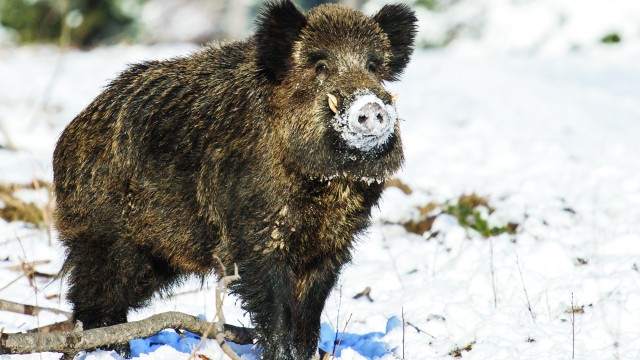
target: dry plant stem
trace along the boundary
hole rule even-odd
[[[336,323],[335,327],[336,329],[336,333],[334,339],[333,347],[332,351],[333,355],[336,351],[336,341],[338,341],[339,327],[340,312],[341,308],[342,298],[342,284],[340,284],[339,289],[339,300],[336,317]]]
[[[224,332],[224,325],[225,321],[222,306],[227,288],[230,283],[239,279],[238,269],[236,264],[234,264],[234,275],[226,276],[221,279],[216,287],[216,307],[218,319],[219,320],[214,323],[215,337],[222,350],[233,360],[240,360],[240,358],[230,347],[226,342]]]
[[[222,350],[233,360],[240,360],[240,358],[230,347],[226,342],[225,321],[224,314],[222,308],[224,302],[224,298],[229,284],[232,282],[240,279],[237,264],[234,264],[234,274],[222,277],[219,281],[216,287],[216,312],[218,320],[210,323],[206,330],[202,335],[200,342],[196,346],[191,353],[189,359],[195,358],[195,354],[205,341],[212,329],[214,330],[214,336]],[[222,272],[226,274],[226,267],[221,263]]]
[[[28,206],[29,205],[19,200],[8,194],[2,193],[0,193],[0,199],[4,202],[6,207],[10,206],[25,212],[30,210],[26,210]]]
[[[2,134],[5,140],[5,144],[4,147],[9,150],[13,151],[17,150],[10,137],[9,134],[4,127],[2,121],[0,121],[0,134]]]
[[[571,296],[571,315],[572,335],[572,359],[575,359],[575,312],[574,295],[572,291]]]
[[[422,333],[432,338],[432,339],[436,339],[436,337],[421,329],[415,325],[408,321],[406,321],[406,325],[413,327],[418,333]]]
[[[9,287],[10,286],[14,283],[21,279],[26,274],[22,274],[17,277],[17,278],[13,280],[1,287],[0,286],[0,291],[1,291]]]
[[[388,245],[386,237],[383,232],[381,232],[381,236],[384,244],[384,247],[387,253],[388,253],[389,259],[391,262],[399,284],[401,285],[402,289],[406,289],[402,278],[399,271],[395,260],[391,252],[389,245]]]
[[[525,296],[527,302],[528,310],[531,316],[534,323],[536,323],[536,317],[534,313],[533,312],[526,287],[524,281],[523,276],[520,265],[519,264],[519,258],[517,254],[516,255],[516,262],[518,269]]]
[[[0,311],[6,311],[23,314],[30,315],[36,315],[43,311],[47,311],[51,312],[55,314],[61,314],[69,318],[71,317],[71,313],[62,310],[31,305],[22,304],[0,299]]]
[[[52,208],[54,197],[50,186],[44,186],[48,192],[48,199],[49,199],[47,203],[42,210],[43,220],[47,234],[48,243],[51,247],[52,243],[52,238],[51,233],[53,225],[52,212]],[[42,187],[38,179],[34,179],[33,184],[34,189],[37,190],[41,189]]]
[[[35,261],[27,262],[23,262],[19,265],[14,265],[6,267],[5,269],[15,271],[22,271],[27,267],[33,268],[37,265],[41,265],[50,263],[50,260],[33,260]],[[17,238],[16,238],[16,240],[22,240]]]
[[[402,306],[402,359],[404,360],[405,358],[405,325],[404,310]]]
[[[74,354],[81,351],[109,345],[126,343],[131,340],[150,336],[169,328],[180,328],[202,336],[209,327],[210,323],[194,316],[178,312],[165,312],[142,320],[105,327],[75,332],[45,333],[36,333],[2,334],[0,338],[0,354],[26,354],[42,352],[54,352],[70,354]],[[224,326],[224,334],[228,339],[240,344],[252,343],[253,339],[242,338],[251,332],[244,329],[237,338],[234,329],[240,329],[232,326]]]
[[[352,314],[350,314],[347,320],[343,329],[343,331],[337,344],[334,348],[332,356],[333,359],[335,359],[335,356],[340,345],[344,334],[352,316]]]
[[[33,231],[21,235],[21,240],[23,240],[33,238],[40,236],[41,236],[41,231],[39,230],[33,230]],[[13,237],[1,242],[0,241],[0,246],[2,246],[13,242],[18,241],[18,239],[14,237]]]
[[[497,309],[497,294],[495,278],[494,254],[493,244],[493,240],[490,236],[489,240],[490,250],[490,257],[491,265],[490,263],[491,269],[490,267],[492,283],[492,288],[494,300],[494,309]]]

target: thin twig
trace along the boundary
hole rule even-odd
[[[494,300],[494,309],[497,309],[497,294],[495,276],[494,256],[493,239],[492,237],[489,238],[490,252],[490,267],[492,284],[492,288]]]
[[[214,329],[214,336],[222,350],[233,360],[240,360],[240,357],[230,348],[225,339],[225,319],[222,307],[224,302],[224,298],[230,283],[240,279],[237,264],[234,264],[234,274],[225,276],[220,279],[216,288],[216,307],[217,321],[210,323],[200,340],[191,353],[189,359],[194,359],[197,352],[207,338],[210,332]],[[226,274],[226,268],[223,264],[220,258],[216,256],[216,257],[220,264],[223,274]]]
[[[15,271],[20,271],[24,270],[25,266],[32,267],[32,268],[38,265],[41,265],[50,263],[50,260],[33,260],[35,261],[27,262],[25,261],[18,265],[13,265],[5,267],[5,269]]]
[[[527,302],[528,310],[531,316],[534,323],[536,322],[536,317],[534,313],[533,312],[526,287],[524,281],[523,276],[520,265],[519,264],[519,258],[517,254],[516,255],[516,262],[518,269],[525,296]]]
[[[335,358],[337,351],[340,345],[344,334],[352,316],[352,314],[350,314],[347,320],[343,329],[343,331],[340,336],[340,338],[337,343],[337,346],[334,347],[334,352],[333,350],[332,358],[336,359]]]
[[[572,291],[571,296],[571,315],[572,335],[572,359],[575,359],[575,314],[574,295]]]
[[[436,339],[436,337],[421,329],[415,325],[408,321],[406,321],[406,324],[414,328],[418,333],[422,333],[432,338],[432,339]]]
[[[399,271],[395,260],[391,252],[390,247],[387,242],[386,237],[381,229],[381,231],[380,232],[384,246],[385,249],[388,254],[389,258],[391,262],[395,273],[399,284],[404,290],[405,286],[402,277]]]
[[[339,319],[341,307],[342,299],[342,284],[340,284],[339,289],[339,301],[337,311],[335,329],[336,329],[336,333],[334,339],[332,354],[333,352],[335,355],[336,349],[336,345],[338,340],[339,328]]]
[[[402,306],[401,310],[402,318],[402,359],[404,360],[405,358],[405,324],[404,309]]]
[[[13,151],[17,150],[16,146],[14,145],[8,132],[4,127],[2,122],[4,121],[0,120],[0,134],[2,134],[5,139],[5,143],[4,148]],[[1,149],[3,147],[1,146],[0,146]]]
[[[28,275],[25,265],[25,270],[23,270],[30,284],[34,288],[35,302],[36,308],[38,305],[38,289],[36,285],[35,275],[32,273]],[[24,259],[22,262],[24,265],[27,261],[27,257],[25,249],[19,236],[16,233],[16,238],[17,238],[24,257]],[[41,326],[40,322],[40,318],[37,312],[35,315],[36,324],[37,328]],[[32,267],[30,267],[33,272],[36,270]],[[38,340],[36,345],[40,345]],[[40,359],[42,359],[42,355],[40,353]]]
[[[23,240],[35,238],[41,236],[41,232],[40,230],[36,230],[34,231],[26,232],[21,235],[21,240]],[[11,243],[17,241],[17,238],[12,237],[4,241],[0,242],[0,246],[3,246]]]
[[[0,286],[0,291],[1,291],[7,288],[13,284],[14,283],[21,279],[21,278],[25,276],[25,274],[21,274],[16,278],[8,283],[1,287]]]
[[[47,237],[49,246],[53,245],[52,244],[52,235],[51,235],[53,224],[52,213],[53,199],[53,195],[51,186],[42,186],[40,181],[37,178],[33,180],[33,186],[35,190],[39,190],[44,187],[48,193],[48,200],[42,209],[43,221],[47,233]]]
[[[545,290],[545,296],[548,313],[549,321],[550,323],[552,320],[551,314],[551,310],[549,300],[548,294],[548,290],[549,289]]]
[[[234,264],[234,275],[226,276],[222,278],[216,288],[216,305],[218,320],[214,325],[215,333],[215,337],[223,351],[233,360],[240,360],[240,358],[231,348],[225,340],[225,332],[224,325],[225,321],[222,306],[225,294],[230,283],[239,279],[238,268],[236,264]]]

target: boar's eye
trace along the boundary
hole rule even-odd
[[[321,61],[317,63],[316,66],[315,70],[317,75],[326,75],[329,73],[329,69],[326,63],[327,62]]]
[[[372,62],[369,62],[367,66],[367,70],[371,73],[377,73],[378,71],[378,65]]]

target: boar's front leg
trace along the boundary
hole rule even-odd
[[[340,269],[330,265],[326,265],[314,270],[308,271],[299,276],[296,284],[297,302],[296,310],[294,315],[293,340],[294,351],[296,355],[296,359],[311,359],[315,353],[318,344],[321,314],[324,308],[326,300],[335,284]]]
[[[321,315],[327,298],[336,281],[339,270],[328,266],[312,270],[297,275],[285,264],[276,259],[264,263],[272,263],[267,266],[261,266],[262,271],[255,273],[241,275],[244,281],[243,288],[251,294],[245,293],[244,298],[250,300],[246,302],[245,307],[252,314],[254,323],[259,337],[259,342],[263,349],[262,360],[310,360],[317,350]],[[263,291],[254,291],[259,288]]]
[[[292,354],[292,339],[291,332],[292,328],[293,298],[293,273],[284,260],[279,258],[272,253],[257,260],[244,261],[239,264],[241,280],[236,286],[232,286],[233,290],[244,299],[244,308],[251,314],[258,338],[258,344],[263,347],[262,360],[302,360],[302,358],[295,358]]]

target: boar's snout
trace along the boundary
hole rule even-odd
[[[336,114],[334,122],[334,127],[349,147],[365,151],[373,150],[380,147],[388,141],[395,129],[397,118],[395,107],[392,103],[387,104],[375,94],[371,92],[360,92],[354,97],[351,102],[345,105],[344,112]]]
[[[359,109],[355,109],[354,115],[350,119],[351,125],[350,123],[351,128],[358,132],[359,132],[366,136],[378,136],[385,133],[388,129],[391,122],[389,113],[378,103],[373,102],[367,103]]]

